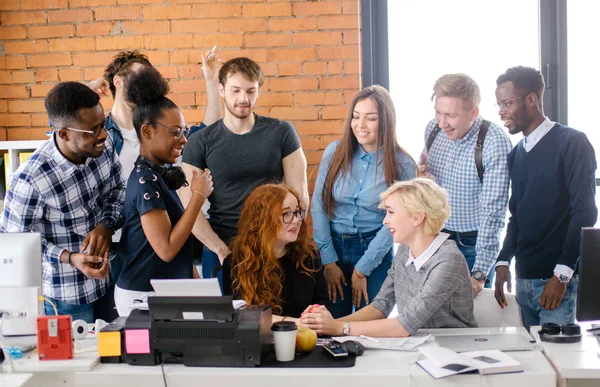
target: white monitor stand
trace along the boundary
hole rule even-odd
[[[9,316],[3,318],[1,328],[1,332],[2,336],[10,336],[33,335],[37,334],[37,317],[44,315],[43,303],[40,300],[41,292],[39,287],[3,287],[0,292],[0,310]]]

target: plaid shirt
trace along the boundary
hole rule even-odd
[[[121,165],[116,154],[113,140],[108,136],[104,152],[97,158],[88,158],[84,164],[76,165],[67,160],[59,150],[53,137],[39,147],[27,161],[21,165],[13,175],[5,200],[4,209],[0,223],[0,232],[38,232],[42,234],[42,290],[44,295],[72,304],[85,304],[90,303],[104,295],[107,287],[108,279],[100,280],[87,278],[83,273],[67,264],[60,263],[60,257],[64,250],[79,252],[84,239],[103,219],[110,218],[115,221],[119,219],[125,197],[125,183],[121,176]]]
[[[465,137],[458,140],[451,140],[443,133],[437,136],[427,154],[427,166],[429,173],[435,177],[436,182],[448,191],[451,215],[445,226],[448,230],[459,232],[478,231],[476,246],[476,260],[472,270],[488,273],[494,263],[499,251],[499,234],[504,225],[508,200],[509,180],[507,157],[513,145],[505,132],[495,124],[491,124],[485,137],[482,154],[484,171],[483,184],[478,178],[474,155],[477,137],[483,119],[479,115]],[[425,142],[436,125],[436,120],[431,120],[425,131]]]

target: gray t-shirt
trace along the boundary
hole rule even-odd
[[[183,155],[183,162],[202,169],[209,168],[213,179],[214,189],[209,198],[211,205],[208,212],[210,225],[217,235],[226,242],[237,234],[237,224],[245,199],[257,186],[267,183],[280,183],[284,179],[282,160],[301,147],[300,139],[294,127],[287,121],[256,115],[256,122],[250,132],[240,135],[232,133],[221,120],[193,134],[188,140]]]
[[[414,265],[405,266],[409,256],[409,248],[400,244],[387,277],[375,299],[371,304],[385,316],[389,314],[397,303],[398,311],[397,321],[412,335],[422,328],[454,328],[477,327],[473,312],[473,301],[470,274],[464,257],[458,249],[454,241],[446,240],[432,256],[417,271]]]

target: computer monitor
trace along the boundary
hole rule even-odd
[[[583,228],[581,234],[581,242],[579,266],[579,281],[576,311],[576,317],[578,321],[587,321],[600,320],[600,229],[592,228]]]
[[[41,270],[42,266],[41,255],[41,235],[38,233],[0,233],[0,288],[7,287],[41,287]]]
[[[39,300],[41,294],[42,276],[42,254],[41,235],[37,233],[0,233],[0,315],[6,313],[1,326],[1,334],[6,335],[28,335],[36,333],[36,317],[43,314],[43,309]]]

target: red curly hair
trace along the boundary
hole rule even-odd
[[[283,273],[273,249],[283,224],[282,219],[283,203],[288,193],[292,193],[300,203],[299,195],[294,189],[284,184],[266,184],[256,188],[246,199],[238,224],[238,236],[231,241],[232,290],[249,304],[258,304],[271,305],[274,314],[280,314],[282,310]],[[297,271],[314,278],[315,271],[310,265],[316,254],[316,250],[310,243],[306,223],[302,221],[298,235],[298,239],[294,242],[287,244],[287,253],[295,262]]]

